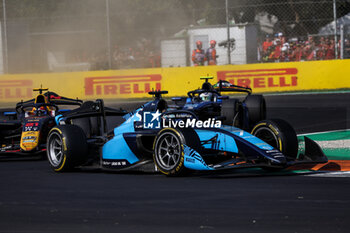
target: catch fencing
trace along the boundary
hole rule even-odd
[[[266,0],[252,0],[248,1],[238,0],[154,0],[73,0],[35,0],[29,1],[11,0],[2,0],[2,61],[3,73],[32,73],[110,70],[164,67],[194,66],[190,56],[196,47],[196,41],[201,40],[205,51],[208,47],[211,40],[216,40],[217,65],[319,60],[345,59],[350,57],[350,33],[348,29],[350,24],[350,4],[345,0],[294,0],[288,1]]]

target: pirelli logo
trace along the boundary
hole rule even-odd
[[[222,71],[218,71],[217,74],[218,80],[224,80],[228,81],[233,84],[241,86],[247,86],[253,88],[276,88],[283,87],[298,86],[298,77],[297,79],[298,70],[295,68],[284,68],[280,69],[268,69],[246,70]]]
[[[85,78],[85,95],[121,95],[136,94],[147,93],[152,90],[161,90],[161,84],[162,76],[159,74],[151,74],[149,75],[143,75],[121,76],[99,77],[91,77]]]
[[[33,84],[32,80],[0,80],[0,99],[15,99],[28,98],[32,98],[32,92]]]

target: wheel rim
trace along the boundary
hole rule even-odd
[[[63,143],[61,138],[60,135],[55,132],[53,133],[52,133],[49,139],[49,145],[48,152],[49,156],[48,157],[52,165],[56,167],[57,166],[61,163],[64,156],[63,155]]]
[[[279,143],[278,139],[276,135],[270,128],[264,127],[256,130],[253,134],[255,136],[262,140],[273,147],[277,149],[279,149]]]
[[[178,163],[181,157],[181,145],[180,141],[177,136],[170,132],[165,132],[167,133],[163,133],[157,141],[156,153],[156,159],[160,168],[167,170],[170,170],[174,168]]]

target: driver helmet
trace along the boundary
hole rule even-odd
[[[221,87],[226,88],[228,88],[232,86],[233,85],[229,82],[225,80],[222,80],[218,82],[213,86],[216,88],[220,87],[220,83],[221,83]]]
[[[231,87],[231,83],[225,80],[221,82],[222,87]]]
[[[42,106],[37,109],[38,108],[34,107],[29,111],[25,113],[25,117],[33,116],[35,115],[39,116],[43,116],[49,114],[51,116],[55,116],[55,110],[50,109],[49,107]]]
[[[44,106],[39,107],[38,109],[35,107],[31,108],[33,109],[31,110],[29,115],[35,115],[42,116],[46,114],[46,111]]]
[[[46,110],[40,108],[36,111],[37,115],[38,116],[43,116],[47,114]]]
[[[213,93],[209,92],[203,92],[205,93],[201,93],[199,96],[201,100],[206,102],[208,101],[212,101],[213,95]]]

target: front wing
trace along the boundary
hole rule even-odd
[[[184,145],[184,164],[188,169],[195,170],[219,170],[241,168],[255,167],[286,168],[294,165],[303,164],[310,164],[325,163],[329,160],[327,158],[318,144],[305,136],[305,148],[304,152],[299,154],[297,159],[287,157],[277,150],[268,145],[269,146],[264,145],[264,142],[245,132],[245,133],[249,135],[244,138],[250,137],[250,140],[246,140],[242,137],[238,136],[233,133],[212,131],[216,134],[216,141],[212,145],[198,151],[190,146]],[[220,156],[225,158],[215,163],[208,163],[206,158],[211,156]],[[220,134],[223,134],[227,137],[221,138],[221,142],[217,142]],[[232,145],[233,141],[227,139],[233,137],[235,145]],[[206,143],[207,140],[203,141]]]

